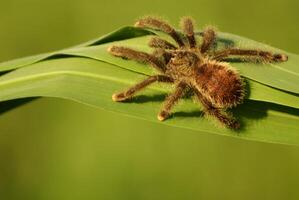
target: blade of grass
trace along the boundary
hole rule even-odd
[[[0,101],[19,98],[40,96],[64,98],[123,114],[152,121],[157,123],[161,123],[156,119],[156,115],[166,94],[171,88],[156,84],[146,90],[130,102],[124,103],[116,103],[111,100],[111,94],[116,91],[125,88],[134,83],[144,78],[144,75],[102,62],[84,58],[64,58],[45,61],[23,68],[14,71],[0,77]],[[219,127],[214,125],[214,120],[208,120],[202,117],[199,104],[194,104],[191,100],[185,99],[176,107],[174,117],[162,123],[167,125],[196,130],[200,133],[207,133],[223,135],[258,141],[279,143],[295,145],[299,145],[299,110],[269,103],[246,100],[244,104],[233,110],[235,116],[241,120],[243,129],[239,132],[235,132],[225,128]]]

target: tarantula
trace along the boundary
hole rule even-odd
[[[167,41],[158,37],[154,37],[149,41],[149,46],[156,49],[153,54],[138,51],[128,48],[120,46],[110,46],[108,50],[112,55],[148,64],[160,72],[159,75],[150,76],[141,82],[133,86],[124,92],[113,94],[112,99],[118,102],[126,100],[134,96],[138,92],[155,82],[171,83],[175,85],[175,90],[167,97],[161,110],[158,115],[158,119],[162,121],[168,118],[174,105],[183,97],[188,93],[197,98],[202,105],[204,113],[216,118],[224,125],[232,129],[239,129],[240,123],[225,110],[241,103],[244,97],[244,83],[238,72],[234,69],[230,67],[228,63],[223,61],[231,56],[252,57],[252,58],[261,59],[266,62],[278,62],[287,61],[288,57],[283,54],[275,54],[270,52],[254,49],[224,48],[223,50],[211,51],[216,40],[216,30],[212,27],[208,27],[203,30],[202,35],[202,43],[198,45],[195,37],[193,20],[189,17],[182,18],[181,25],[183,35],[179,34],[175,29],[163,20],[153,17],[146,17],[137,21],[135,25],[137,27],[155,29],[167,33],[173,38],[177,45],[174,45]]]

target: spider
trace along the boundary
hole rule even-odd
[[[165,21],[155,17],[148,16],[137,21],[135,27],[148,28],[158,30],[170,35],[176,43],[176,45],[158,37],[152,37],[148,45],[156,50],[151,54],[134,50],[130,48],[119,46],[110,46],[107,51],[115,56],[148,64],[157,70],[160,74],[151,76],[131,87],[126,91],[112,95],[112,100],[118,102],[124,101],[130,99],[138,92],[155,82],[174,84],[175,88],[173,92],[166,98],[162,107],[158,115],[158,120],[162,121],[168,118],[171,114],[171,110],[178,101],[186,95],[190,94],[196,98],[203,106],[203,113],[209,116],[216,118],[223,126],[233,129],[240,129],[240,123],[226,110],[242,103],[245,91],[244,82],[239,73],[228,64],[230,63],[224,61],[232,56],[238,56],[241,58],[251,58],[260,59],[266,62],[282,62],[288,60],[288,56],[283,54],[277,54],[270,52],[257,49],[242,49],[229,47],[221,50],[212,51],[213,46],[217,38],[215,28],[211,27],[206,27],[201,34],[202,38],[202,42],[198,46],[195,36],[193,19],[189,17],[183,17],[180,24],[183,34],[179,33]]]

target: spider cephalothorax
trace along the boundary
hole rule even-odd
[[[136,22],[135,26],[140,27],[157,29],[170,35],[178,45],[176,46],[158,37],[152,38],[148,45],[156,50],[151,54],[137,51],[129,48],[117,46],[111,46],[108,50],[112,55],[149,64],[161,73],[158,75],[150,76],[143,81],[135,85],[124,92],[113,94],[112,99],[115,101],[123,101],[133,97],[136,93],[152,83],[157,82],[171,83],[175,85],[175,90],[167,97],[163,106],[158,115],[158,119],[162,121],[169,117],[173,107],[186,93],[190,93],[196,97],[202,105],[205,113],[218,119],[221,123],[230,128],[237,129],[241,126],[235,119],[226,112],[226,109],[241,103],[244,97],[244,86],[243,81],[238,72],[230,67],[228,63],[222,61],[232,56],[253,57],[268,62],[278,62],[285,61],[289,58],[283,54],[274,54],[270,52],[254,49],[249,49],[227,48],[217,51],[211,51],[216,39],[216,33],[213,27],[205,28],[202,33],[202,42],[198,46],[194,34],[194,27],[192,19],[188,17],[181,18],[181,27],[184,35],[181,35],[167,23],[157,18],[151,17],[145,17]]]

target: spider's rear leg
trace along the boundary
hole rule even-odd
[[[164,103],[164,105],[159,113],[157,117],[158,119],[158,120],[162,121],[168,118],[170,115],[171,110],[176,103],[185,95],[188,89],[188,85],[183,82],[180,82],[176,87],[175,91],[167,97]]]
[[[210,27],[205,28],[203,32],[202,33],[203,39],[202,43],[200,47],[200,52],[203,54],[210,50],[213,46],[214,42],[215,44],[216,38],[216,33],[215,28],[214,28],[210,26]]]
[[[240,123],[232,117],[227,114],[226,112],[219,108],[214,107],[211,102],[202,95],[199,91],[195,89],[195,93],[198,99],[201,103],[203,105],[205,114],[207,114],[214,117],[221,123],[227,127],[231,128],[232,129],[239,129],[240,127]]]
[[[177,43],[180,47],[184,47],[184,43],[177,31],[166,22],[160,19],[153,17],[146,17],[137,21],[135,24],[136,27],[149,28],[156,29],[164,32],[170,35]]]
[[[130,88],[124,92],[112,94],[112,100],[117,102],[124,101],[132,97],[139,91],[140,91],[151,84],[157,81],[158,82],[172,83],[174,81],[170,77],[162,75],[154,75],[156,76],[151,76],[139,83],[138,83]]]
[[[136,61],[149,64],[159,71],[164,73],[166,69],[164,68],[166,68],[165,64],[156,57],[147,53],[134,50],[126,47],[116,46],[112,46],[108,48],[108,52],[115,56],[129,59],[136,60]]]
[[[274,54],[270,52],[266,51],[250,49],[246,49],[230,48],[232,49],[227,49],[216,52],[215,53],[213,57],[213,59],[221,61],[222,60],[229,57],[230,56],[238,56],[253,57],[260,58],[264,61],[269,62],[283,62],[288,60],[288,56],[284,54]]]
[[[191,48],[197,47],[196,46],[196,42],[194,34],[194,24],[193,20],[189,17],[185,17],[181,19],[181,25],[183,32],[186,36],[188,40],[190,47]]]

